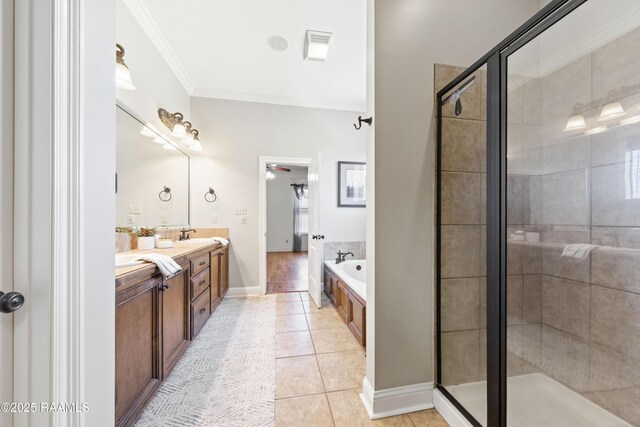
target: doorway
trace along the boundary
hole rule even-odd
[[[267,190],[266,194],[267,214],[267,293],[308,292],[308,287],[309,192],[308,181],[308,167],[304,166],[272,163],[266,166]]]

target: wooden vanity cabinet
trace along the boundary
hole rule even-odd
[[[116,295],[116,376],[115,417],[117,426],[125,426],[132,425],[161,384],[162,376],[160,322],[161,292],[162,278],[158,276],[143,281],[122,286],[123,290]]]
[[[220,297],[223,298],[227,293],[229,289],[229,246],[226,246],[221,249],[220,257]]]
[[[147,269],[130,273],[116,278],[116,401],[115,409],[116,427],[128,427],[134,424],[163,381],[177,364],[193,339],[197,336],[209,319],[211,314],[228,289],[228,248],[205,247],[198,251],[174,258],[182,266],[182,272],[171,279],[163,279],[158,270]]]
[[[335,300],[335,294],[333,289],[335,282],[335,277],[331,274],[329,270],[325,268],[324,273],[324,291],[327,296],[331,302],[335,305],[336,301]]]
[[[221,250],[216,250],[211,252],[210,253],[210,272],[211,306],[211,312],[213,312],[222,299],[221,286]]]
[[[163,371],[164,377],[168,376],[171,371],[188,347],[190,338],[190,285],[189,272],[186,264],[181,266],[183,269],[180,274],[170,279],[165,280],[160,289],[162,293],[161,297],[162,351]]]

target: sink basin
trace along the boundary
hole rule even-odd
[[[116,268],[133,266],[138,265],[144,264],[146,262],[144,261],[135,261],[135,258],[139,257],[137,256],[139,255],[122,255],[116,254],[115,257],[115,266]]]

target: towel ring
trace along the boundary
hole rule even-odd
[[[171,189],[168,187],[164,186],[162,191],[159,194],[159,199],[164,202],[167,202],[171,200],[172,198]]]
[[[204,194],[204,198],[208,203],[212,203],[216,201],[217,200],[217,196],[214,190],[210,187],[209,186],[209,190]]]

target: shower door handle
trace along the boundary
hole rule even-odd
[[[0,313],[12,313],[20,309],[24,305],[25,299],[23,295],[17,292],[11,292],[5,293],[0,291]]]

